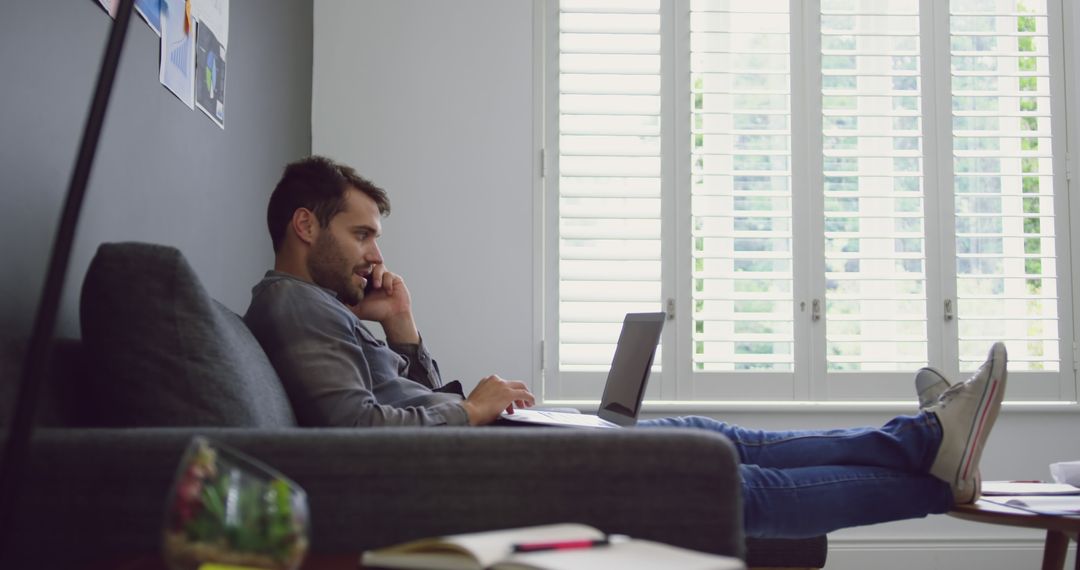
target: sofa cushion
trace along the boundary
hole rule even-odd
[[[787,567],[806,568],[824,568],[826,564],[828,545],[827,536],[823,535],[817,537],[802,539],[780,539],[746,538],[746,555],[745,560],[748,567],[753,568],[783,568]]]
[[[223,426],[284,427],[297,425],[279,378],[262,349],[240,318],[208,295],[182,254],[176,248],[142,243],[101,244],[87,272],[82,291],[80,311],[82,335],[92,373],[87,376],[87,383],[103,424],[117,426]]]

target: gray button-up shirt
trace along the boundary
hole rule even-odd
[[[390,345],[376,338],[352,312],[331,291],[284,273],[271,271],[253,288],[253,299],[243,319],[267,354],[281,379],[301,426],[337,426],[469,425],[460,395],[432,392],[441,385],[438,369],[424,345]]]

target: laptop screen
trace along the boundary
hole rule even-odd
[[[628,313],[625,318],[606,384],[598,415],[602,418],[623,426],[635,424],[646,387],[665,318],[665,313]]]

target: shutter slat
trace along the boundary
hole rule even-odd
[[[694,282],[694,369],[701,372],[719,369],[776,372],[790,371],[793,366],[792,234],[791,213],[791,113],[789,8],[786,2],[711,1],[691,2],[691,89],[696,99],[691,123],[694,142],[691,149]],[[781,263],[787,271],[776,271]]]
[[[1011,370],[1058,370],[1061,361],[1058,355],[1056,280],[1052,158],[1049,62],[1046,6],[1043,0],[1024,1],[1028,14],[1004,8],[1001,3],[976,6],[993,14],[975,13],[970,2],[953,2],[950,16],[953,108],[979,104],[990,110],[954,109],[953,139],[998,141],[994,148],[954,149],[954,189],[956,193],[957,315],[961,366],[966,370],[981,364],[988,343],[1002,338],[1008,345]],[[985,181],[994,192],[964,192],[970,181]],[[1022,141],[1037,139],[1037,148],[1021,148]],[[1035,191],[1027,191],[1032,183],[1039,184]],[[985,172],[965,172],[972,167]]]
[[[609,366],[625,312],[654,311],[661,309],[660,196],[661,153],[660,126],[660,0],[629,2],[593,0],[560,1],[559,70],[559,302],[559,368],[565,371],[605,371]]]
[[[826,367],[831,372],[860,370],[909,371],[913,362],[927,362],[925,246],[924,223],[896,225],[902,221],[921,220],[923,207],[922,115],[918,2],[897,3],[874,0],[853,0],[843,10],[823,9],[820,28],[822,63],[823,172],[825,177],[825,266],[846,268],[844,272],[827,272],[824,310],[826,322]],[[897,119],[914,118],[917,122],[902,129]],[[905,89],[896,89],[896,80],[905,80]],[[896,57],[907,61],[897,70]],[[898,188],[896,180],[910,181]],[[895,148],[902,141],[908,148]]]

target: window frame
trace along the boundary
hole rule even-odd
[[[653,372],[645,400],[662,405],[680,402],[689,405],[737,401],[772,402],[872,402],[911,401],[913,372],[826,372],[824,317],[815,323],[808,317],[811,299],[825,299],[823,215],[793,216],[794,372],[754,372],[750,383],[741,372],[694,372],[692,361],[692,276],[690,98],[691,89],[689,32],[690,0],[661,0],[661,7],[661,299],[674,301],[675,320],[668,320],[663,333],[662,373]],[[952,128],[950,2],[919,0],[923,159],[923,184],[928,360],[952,379],[967,375],[959,370],[957,317],[942,324],[944,299],[957,300]],[[535,258],[542,285],[535,289],[536,394],[545,402],[589,404],[598,400],[607,374],[600,372],[559,372],[559,234],[559,0],[534,0],[536,56],[534,67],[539,102],[536,113]],[[1060,364],[1059,372],[1013,372],[1009,400],[1076,402],[1080,351],[1076,338],[1080,320],[1075,301],[1080,298],[1080,264],[1073,263],[1073,252],[1080,251],[1080,232],[1073,231],[1073,220],[1080,220],[1080,199],[1075,199],[1069,175],[1078,167],[1068,144],[1074,132],[1080,132],[1080,110],[1069,114],[1064,94],[1074,92],[1080,68],[1074,40],[1064,32],[1070,25],[1080,29],[1080,6],[1066,6],[1064,0],[1046,0],[1048,21],[1060,23],[1049,30],[1054,198]],[[792,0],[791,4],[791,86],[792,210],[823,213],[820,41],[820,0]]]

